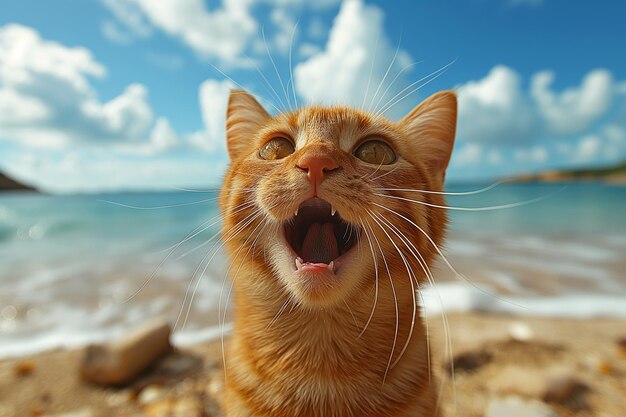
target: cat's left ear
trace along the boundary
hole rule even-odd
[[[263,124],[271,117],[252,95],[243,90],[231,90],[227,108],[226,119],[226,132],[227,148],[231,161],[237,159],[251,143],[253,138]]]
[[[453,148],[456,129],[457,111],[457,99],[455,91],[443,91],[433,95],[421,103],[399,122],[408,132],[409,137],[414,140],[420,152],[420,158],[425,158],[431,168],[443,181]]]

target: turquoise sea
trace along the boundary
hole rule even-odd
[[[111,337],[151,316],[163,316],[176,325],[178,343],[189,343],[214,336],[218,330],[218,306],[226,304],[229,283],[223,284],[227,266],[219,246],[219,219],[215,191],[176,191],[171,192],[57,196],[38,194],[0,194],[0,357],[21,355],[60,346],[75,346]],[[478,194],[448,196],[448,205],[461,208],[506,206],[486,211],[451,210],[452,221],[445,256],[458,274],[441,261],[436,288],[426,290],[424,298],[426,312],[469,310],[506,311],[510,313],[589,317],[593,315],[626,316],[626,187],[592,183],[568,184],[502,184]],[[487,185],[449,185],[451,194],[481,189]],[[528,306],[525,311],[514,311],[518,303]],[[514,208],[506,205],[520,202],[530,202]],[[516,301],[507,304],[500,296]]]

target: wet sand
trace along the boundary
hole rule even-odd
[[[443,404],[448,416],[479,417],[499,417],[497,413],[511,407],[550,411],[560,417],[619,417],[626,413],[626,320],[597,318],[584,320],[475,314],[456,314],[448,316],[450,338],[446,338],[442,319],[430,317],[428,323],[431,339],[432,363],[442,384]],[[128,387],[104,388],[81,382],[78,371],[83,350],[60,350],[23,358],[0,361],[0,416],[53,416],[60,417],[151,416],[204,417],[220,415],[219,400],[223,384],[221,344],[217,341],[181,349]],[[450,342],[455,370],[452,378],[449,358],[446,352],[446,340]]]

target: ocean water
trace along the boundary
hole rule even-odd
[[[111,338],[150,317],[163,316],[176,326],[175,340],[182,345],[213,337],[220,333],[219,322],[228,322],[228,311],[220,313],[220,307],[228,305],[230,283],[225,279],[227,267],[219,240],[219,219],[215,192],[175,192],[64,196],[25,194],[0,194],[0,357],[23,355],[60,346],[72,347]],[[626,317],[626,187],[590,183],[586,184],[503,184],[479,194],[451,195],[448,199],[452,219],[449,237],[436,273],[437,284],[422,291],[425,314],[439,314],[443,311],[489,311],[516,314],[578,317],[603,316]],[[482,188],[475,185],[451,185],[450,193],[461,193]]]

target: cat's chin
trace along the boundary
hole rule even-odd
[[[280,229],[278,243],[273,249],[275,266],[287,288],[300,302],[311,305],[328,306],[342,300],[358,282],[363,273],[364,262],[358,256],[361,239],[361,230],[343,220],[330,204],[320,198],[313,198],[302,203],[293,218],[284,223]]]

